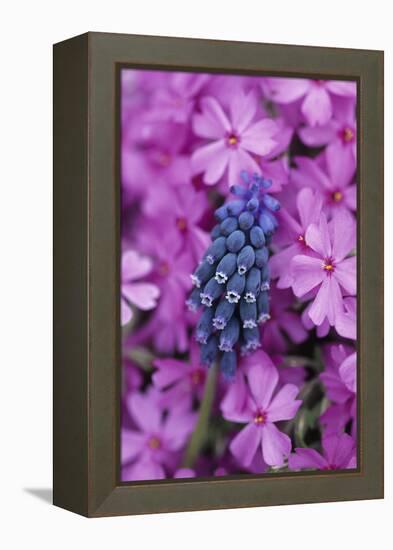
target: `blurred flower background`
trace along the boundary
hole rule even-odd
[[[122,334],[121,471],[122,481],[356,468],[356,429],[356,86],[354,82],[122,69],[121,78],[121,312]],[[229,205],[257,180],[269,195],[247,195],[247,209],[257,213],[252,239],[244,206],[234,215]],[[250,279],[239,291],[239,276],[243,265]],[[229,289],[218,310],[219,288],[225,281]],[[218,347],[226,361],[215,360]],[[254,205],[263,200],[263,211]],[[233,295],[239,302],[231,307]]]

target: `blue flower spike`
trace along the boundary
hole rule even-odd
[[[212,242],[192,276],[194,287],[187,301],[190,310],[195,311],[202,307],[202,313],[196,328],[195,337],[200,346],[201,362],[209,367],[218,359],[224,380],[233,381],[236,375],[239,354],[252,353],[261,346],[261,335],[262,325],[270,319],[269,296],[270,285],[269,248],[272,236],[278,225],[275,215],[281,204],[267,190],[271,188],[273,181],[265,179],[258,174],[251,174],[243,170],[240,175],[240,183],[233,185],[230,189],[234,199],[219,207],[215,212],[216,223],[211,232]]]

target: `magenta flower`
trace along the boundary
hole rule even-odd
[[[141,278],[150,273],[152,267],[152,263],[150,259],[140,255],[137,251],[129,250],[122,254],[121,269],[121,324],[124,325],[130,321],[133,315],[131,305],[133,305],[142,310],[149,310],[155,308],[160,292],[156,285],[150,283],[140,282],[136,282]]]
[[[299,135],[302,141],[307,145],[311,147],[318,147],[327,145],[326,150],[332,156],[333,160],[337,155],[337,158],[344,159],[345,165],[351,165],[356,168],[357,129],[355,107],[356,102],[354,98],[346,98],[342,97],[336,104],[334,117],[326,125],[318,127],[310,127],[306,126],[299,129]]]
[[[195,414],[178,408],[175,404],[164,416],[164,410],[160,404],[159,396],[155,391],[151,391],[146,394],[134,393],[128,399],[128,407],[131,417],[135,424],[135,429],[123,429],[121,436],[121,459],[123,467],[123,480],[159,479],[166,477],[166,468],[172,468],[178,457],[178,453],[185,445],[190,434],[194,427],[196,418]]]
[[[346,156],[339,153],[334,153],[330,150],[326,150],[326,154],[322,157],[325,167],[319,159],[313,159],[306,157],[296,157],[297,169],[293,169],[291,173],[291,180],[301,189],[307,186],[316,189],[323,197],[324,203],[327,213],[333,213],[340,209],[346,209],[350,211],[356,211],[356,186],[353,181],[355,171],[355,167],[350,159]]]
[[[200,399],[202,397],[206,376],[206,369],[200,362],[200,355],[199,348],[194,342],[190,344],[189,361],[183,361],[172,358],[155,359],[154,365],[157,369],[153,375],[153,382],[156,388],[162,392],[162,403],[168,405],[172,403],[181,404],[186,408],[191,406],[195,396]]]
[[[247,403],[243,411],[239,411],[226,409],[224,415],[225,419],[248,424],[235,436],[230,445],[230,450],[239,462],[246,467],[250,466],[257,452],[261,450],[264,461],[271,466],[282,466],[291,449],[291,439],[276,427],[275,422],[293,419],[302,401],[295,399],[298,393],[298,388],[294,385],[288,384],[284,386],[273,396],[279,381],[278,371],[268,356],[264,353],[264,359],[262,363],[252,365],[247,372],[248,384],[248,398]]]
[[[170,120],[174,122],[183,124],[188,122],[193,111],[195,99],[211,77],[206,74],[179,72],[170,73],[164,81],[165,86],[158,87],[153,93],[151,100],[151,108],[149,116],[154,120],[166,121]]]
[[[293,282],[293,276],[291,271],[288,267],[293,259],[296,255],[314,255],[313,251],[306,245],[305,238],[306,231],[310,224],[315,223],[319,221],[322,208],[322,196],[317,192],[307,187],[300,190],[296,198],[297,215],[295,219],[286,209],[281,209],[278,215],[279,222],[284,228],[281,232],[281,239],[280,244],[283,248],[275,253],[270,260],[270,266],[272,278],[278,278],[277,284],[277,288],[289,288]]]
[[[356,82],[351,82],[320,80],[313,80],[293,78],[280,78],[267,78],[270,96],[274,101],[280,104],[288,104],[300,100],[301,102],[301,111],[310,126],[322,125],[327,123],[332,117],[334,109],[333,102],[336,96],[354,98],[356,94]]]
[[[277,130],[275,122],[269,118],[254,120],[258,105],[256,98],[252,92],[245,94],[240,92],[232,96],[228,115],[214,97],[206,97],[201,100],[201,113],[194,114],[193,121],[193,129],[196,135],[211,141],[208,145],[204,145],[196,149],[191,157],[192,167],[195,174],[203,173],[204,182],[209,185],[213,185],[219,181],[228,170],[228,180],[230,184],[236,183],[242,170],[260,174],[260,167],[254,159],[254,155],[264,156],[271,152],[276,144],[273,137]]]
[[[296,448],[294,453],[290,455],[288,463],[291,470],[332,470],[351,469],[356,468],[356,445],[354,439],[346,433],[338,435],[331,435],[322,437],[322,453],[317,452],[314,448]]]
[[[334,326],[338,318],[343,314],[343,296],[348,295],[352,296],[356,294],[356,257],[348,257],[355,245],[355,224],[353,218],[344,209],[335,214],[329,227],[325,215],[321,214],[319,226],[311,224],[306,232],[305,240],[307,245],[316,253],[316,257],[301,255],[294,257],[291,264],[293,276],[293,289],[296,296],[302,297],[318,286],[318,290],[309,311],[309,316],[315,325],[319,326],[327,318],[330,325]]]

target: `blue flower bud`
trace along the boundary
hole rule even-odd
[[[189,310],[194,312],[201,306],[200,289],[198,288],[194,288],[189,297],[186,301],[186,304]]]
[[[207,260],[203,260],[199,265],[196,270],[191,276],[191,280],[196,287],[199,288],[205,283],[214,275],[215,269]]]
[[[223,330],[231,318],[234,313],[236,305],[235,303],[231,303],[224,299],[224,300],[220,301],[215,311],[214,317],[212,323],[214,327],[218,330]]]
[[[244,298],[246,302],[251,303],[255,302],[258,295],[260,291],[261,279],[261,270],[255,267],[252,267],[247,275],[246,279],[245,292]]]
[[[238,303],[243,293],[245,286],[245,279],[244,275],[241,275],[236,271],[229,280],[226,287],[226,299],[231,303]]]
[[[240,317],[244,325],[242,325],[244,329],[257,327],[257,306],[256,302],[251,303],[244,301],[246,300],[241,300],[240,305]]]
[[[236,196],[240,197],[244,197],[247,196],[248,193],[248,189],[240,185],[232,185],[230,188],[231,193]]]
[[[242,249],[238,255],[237,259],[238,273],[241,275],[245,274],[253,265],[255,261],[255,253],[253,248],[249,244]]]
[[[234,381],[237,365],[237,357],[235,351],[230,351],[222,354],[220,364],[220,368],[224,378],[229,381]]]
[[[254,247],[259,249],[265,245],[265,236],[263,231],[261,227],[259,226],[255,226],[251,228],[250,235],[250,239],[251,243]]]
[[[275,227],[271,219],[266,210],[260,214],[259,219],[259,224],[266,236],[267,235],[272,234],[274,231]]]
[[[216,269],[215,276],[215,280],[220,284],[226,283],[230,276],[235,272],[237,263],[237,255],[233,253],[227,253],[221,260],[218,265]]]
[[[228,214],[227,207],[227,205],[224,205],[215,210],[214,214],[216,219],[220,222],[227,218]]]
[[[261,291],[265,291],[270,289],[270,269],[268,264],[267,264],[262,268],[261,273]]]
[[[211,278],[205,286],[203,290],[200,295],[202,304],[210,308],[215,300],[219,298],[222,293],[222,288],[217,282],[214,278]]]
[[[244,233],[240,230],[237,230],[227,237],[226,242],[227,249],[231,252],[233,252],[237,253],[245,244],[246,238]]]
[[[220,236],[210,245],[205,254],[205,258],[208,263],[212,265],[219,260],[224,256],[227,250],[226,245],[226,237]]]
[[[255,220],[254,221],[254,217],[252,213],[248,211],[246,211],[241,213],[238,219],[239,221],[239,226],[242,230],[246,230],[250,229],[253,225]]]
[[[206,344],[208,339],[213,331],[213,327],[212,323],[213,317],[214,312],[212,308],[205,308],[201,316],[197,325],[195,334],[195,338],[198,342],[202,344]]]
[[[220,224],[216,224],[211,231],[211,237],[213,241],[220,237],[221,233],[220,228]]]
[[[231,234],[233,232],[238,228],[238,222],[236,217],[231,216],[227,218],[220,224],[220,230],[222,235],[227,236]]]
[[[272,181],[270,178],[269,180],[262,178],[261,180],[261,184],[264,189],[267,189],[271,187],[272,185]]]
[[[243,353],[247,353],[255,350],[259,348],[261,344],[260,341],[260,334],[258,328],[243,328],[243,337],[244,343],[242,347]]]
[[[270,310],[269,305],[269,299],[268,292],[264,291],[259,294],[257,301],[258,323],[263,323],[270,319],[269,310]]]
[[[269,257],[269,252],[266,246],[261,248],[256,250],[255,253],[255,264],[258,268],[262,268],[267,264]]]
[[[270,195],[268,194],[264,194],[263,197],[263,201],[266,207],[275,212],[276,210],[277,212],[280,208],[280,204],[279,201]]]
[[[239,338],[240,332],[240,325],[238,320],[236,317],[232,317],[226,326],[223,330],[220,335],[219,344],[219,350],[227,352],[232,351],[233,347],[237,342]]]
[[[238,216],[243,210],[245,206],[246,202],[243,200],[237,200],[227,203],[227,210],[230,216]]]
[[[217,356],[218,352],[218,337],[214,335],[211,335],[206,344],[202,344],[200,348],[201,354],[201,363],[206,365],[210,367],[215,360]]]
[[[259,208],[259,201],[255,196],[248,201],[246,206],[247,210],[248,210],[253,213],[257,212]]]

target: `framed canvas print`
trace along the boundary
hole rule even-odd
[[[383,53],[368,51],[88,33],[54,46],[54,504],[87,516],[100,516],[376,498],[383,497]]]

